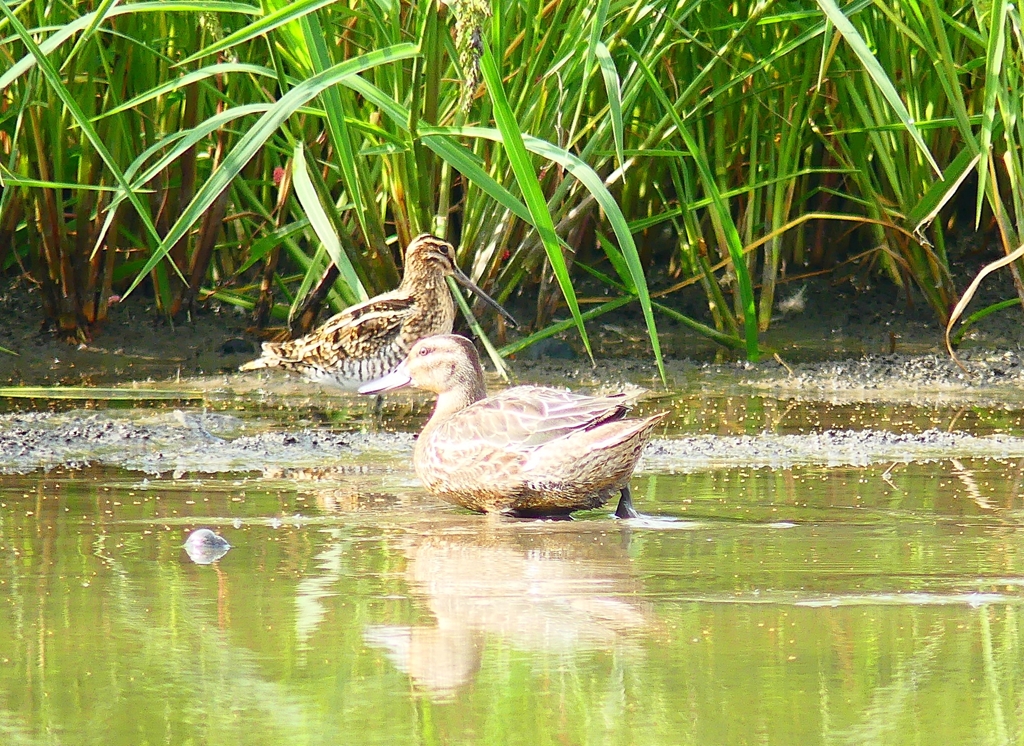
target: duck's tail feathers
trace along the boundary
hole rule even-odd
[[[591,449],[598,450],[605,448],[612,448],[630,441],[634,441],[638,454],[650,439],[654,428],[659,422],[668,416],[672,412],[666,411],[643,418],[618,420],[601,425],[595,432],[600,432],[605,438],[592,441],[589,445]]]

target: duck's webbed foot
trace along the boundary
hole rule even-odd
[[[614,514],[616,518],[624,519],[635,518],[639,518],[640,514],[633,507],[630,490],[628,485],[621,489],[621,494],[619,502]]]

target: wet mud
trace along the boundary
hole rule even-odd
[[[273,478],[287,478],[292,474],[326,479],[352,465],[410,471],[414,433],[369,430],[342,432],[320,429],[273,430],[245,433],[255,426],[230,415],[180,411],[148,413],[126,412],[87,412],[76,410],[60,413],[20,413],[0,415],[0,475],[60,467],[113,466],[153,475],[181,476],[204,474],[252,473]],[[765,433],[740,436],[703,435],[652,440],[637,471],[665,473],[703,471],[729,466],[788,468],[797,465],[862,466],[874,463],[922,461],[943,458],[1024,458],[1024,437],[1000,434],[979,436],[963,432],[928,431],[912,433],[867,429],[794,434]]]
[[[95,465],[114,466],[150,474],[208,474],[238,472],[279,472],[283,468],[328,467],[374,453],[398,459],[411,460],[413,436],[407,433],[341,433],[319,429],[303,429],[242,434],[249,425],[230,415],[180,411],[150,413],[134,411],[115,413],[74,411],[59,413],[30,412],[0,415],[0,473],[18,473],[61,466],[74,468]]]
[[[962,369],[943,351],[942,330],[920,310],[911,314],[882,292],[838,302],[832,289],[810,287],[806,314],[779,319],[763,342],[774,351],[758,363],[717,359],[694,338],[664,325],[667,382],[661,381],[641,330],[609,319],[593,326],[595,366],[577,348],[575,336],[567,335],[510,360],[516,383],[536,383],[598,393],[645,390],[642,412],[677,409],[672,426],[655,436],[640,471],[697,471],[725,465],[784,467],[797,464],[848,465],[954,457],[1024,457],[1024,426],[1001,427],[1024,410],[1024,330],[1016,313],[996,314],[973,328],[961,349]],[[299,470],[325,473],[354,464],[411,473],[412,443],[431,406],[423,395],[388,400],[384,418],[373,419],[368,399],[344,396],[280,373],[240,374],[236,367],[254,355],[258,342],[241,315],[228,308],[208,308],[184,324],[172,325],[155,318],[139,299],[117,306],[101,336],[74,348],[40,331],[31,295],[9,289],[0,298],[0,343],[19,354],[0,354],[0,473],[23,473],[38,469],[103,465],[160,475],[252,473],[278,477]],[[809,403],[864,404],[856,426],[839,416],[797,432],[780,432],[766,422],[762,431],[752,431],[742,411],[719,407],[738,429],[693,424],[705,414],[693,408],[695,401],[741,397],[751,409],[802,407]],[[908,430],[885,421],[884,405],[948,407],[951,414],[939,423]],[[96,396],[107,404],[59,401],[63,390],[39,391],[35,400],[25,398],[25,385],[110,386]],[[984,410],[996,424],[981,433],[963,425]],[[109,407],[119,391],[135,406],[119,410]],[[489,389],[504,385],[491,373]]]

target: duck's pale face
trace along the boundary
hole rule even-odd
[[[462,340],[465,344],[471,346],[468,340],[450,335],[422,339],[414,345],[404,363],[413,385],[418,388],[438,394],[454,388],[460,382],[472,378],[474,370],[474,366],[465,347],[455,340]]]
[[[360,388],[360,393],[368,394],[394,390],[410,385],[439,395],[454,390],[466,390],[475,394],[482,386],[482,370],[474,347],[468,339],[455,335],[438,335],[419,340],[412,347],[406,359],[391,373]]]

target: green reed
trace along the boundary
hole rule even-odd
[[[400,277],[401,247],[426,230],[459,239],[460,260],[478,282],[500,299],[531,304],[534,339],[574,327],[589,352],[585,321],[628,303],[638,303],[660,367],[657,315],[674,319],[756,359],[784,281],[850,260],[918,290],[944,322],[960,295],[951,278],[946,244],[969,184],[977,184],[976,224],[990,225],[1008,254],[1018,247],[1022,219],[1019,20],[1016,6],[932,0],[802,4],[770,0],[705,3],[690,0],[494,3],[268,1],[259,6],[240,2],[4,3],[0,33],[0,269],[28,272],[43,289],[48,314],[65,336],[82,339],[107,315],[109,302],[147,282],[161,311],[174,316],[211,297],[252,310],[258,326],[289,317],[294,334],[314,324],[321,304],[337,309],[394,286]],[[680,314],[675,295],[694,284],[708,301],[706,320]],[[605,286],[608,301],[586,311],[576,296],[582,279]]]

